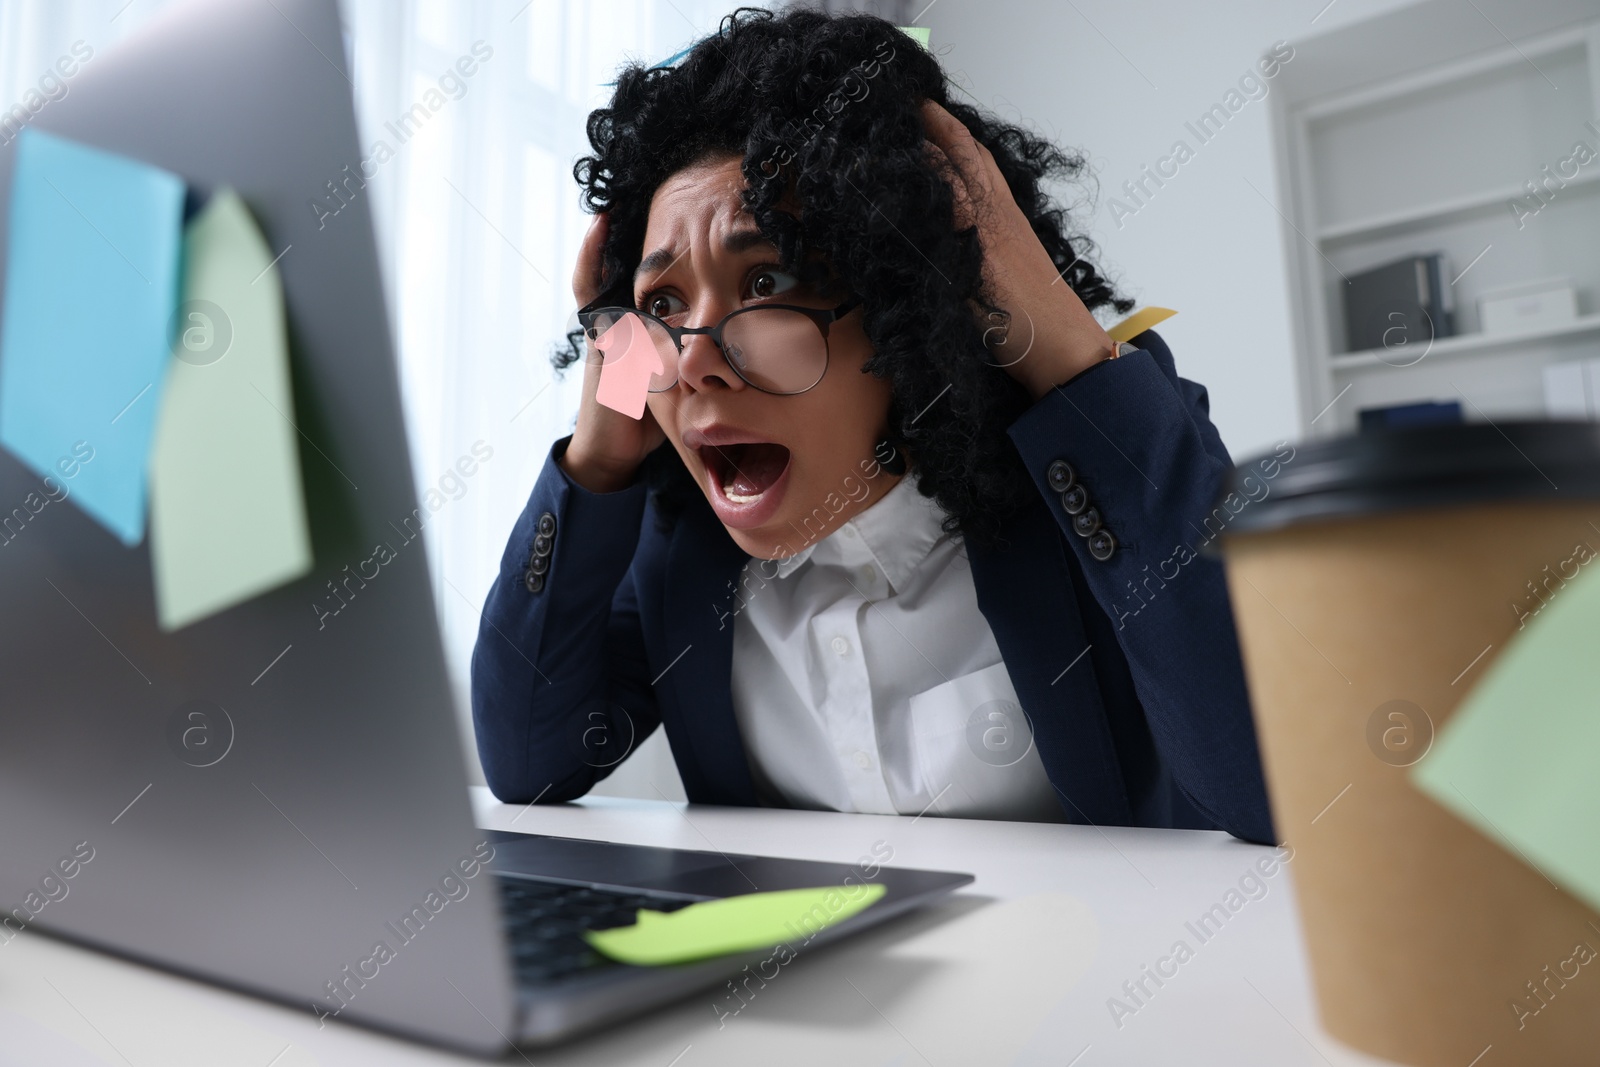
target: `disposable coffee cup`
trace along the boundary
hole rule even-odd
[[[1600,552],[1600,428],[1584,422],[1433,426],[1381,431],[1294,447],[1237,466],[1205,527],[1224,556],[1277,833],[1293,849],[1291,870],[1322,1025],[1330,1035],[1363,1052],[1418,1067],[1600,1064],[1600,916],[1548,880],[1507,842],[1483,835],[1414,787],[1410,775],[1471,689],[1527,622]]]

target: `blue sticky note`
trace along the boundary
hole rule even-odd
[[[179,293],[184,182],[165,170],[29,128],[19,136],[12,182],[3,324],[0,328],[0,442],[40,476],[50,476],[70,489],[70,498],[130,547],[142,540],[145,524],[146,473],[164,377],[171,355],[170,335]]]

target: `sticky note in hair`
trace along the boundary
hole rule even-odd
[[[930,32],[930,27],[896,27],[902,32],[916,40],[925,50],[929,48]]]
[[[585,932],[585,938],[599,952],[621,962],[644,966],[667,965],[744,951],[764,949],[784,943],[808,941],[815,933],[859,913],[882,897],[886,888],[881,882],[847,887],[824,887],[754,893],[692,904],[670,913],[639,909],[635,925]]]
[[[622,316],[605,330],[593,343],[602,354],[603,362],[596,398],[600,404],[636,419],[642,418],[651,376],[665,370],[655,345],[641,319],[630,314]]]

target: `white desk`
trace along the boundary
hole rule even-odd
[[[697,1067],[714,1064],[817,1064],[872,1067],[1227,1065],[1231,1067],[1355,1067],[1379,1063],[1336,1044],[1315,1022],[1287,869],[1281,869],[1203,943],[1188,929],[1269,852],[1221,834],[729,808],[600,797],[561,807],[507,808],[477,789],[478,822],[487,827],[688,848],[770,854],[850,863],[892,847],[891,865],[971,871],[977,881],[947,901],[786,965],[735,1015],[717,1018],[742,1002],[712,992],[555,1050],[529,1050],[525,1060],[540,1067],[585,1064]],[[0,1067],[296,1067],[355,1064],[388,1067],[481,1062],[338,1023],[319,1028],[311,1015],[26,934],[0,949]],[[1144,1004],[1116,1024],[1108,1003],[1152,965],[1182,939],[1193,952],[1159,988],[1147,977]]]

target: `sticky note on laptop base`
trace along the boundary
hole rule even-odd
[[[70,499],[130,547],[142,539],[145,525],[146,473],[163,381],[170,358],[169,332],[178,297],[184,182],[160,168],[29,128],[19,135],[12,178],[3,325],[0,329],[0,442],[40,476],[61,477],[60,460],[92,449],[93,461],[76,467]]]
[[[312,559],[299,459],[281,284],[273,254],[241,198],[231,189],[218,190],[184,230],[185,277],[172,365],[163,397],[150,466],[151,552],[159,622],[166,631],[182,627],[308,573]]]
[[[847,887],[824,887],[754,893],[692,904],[670,913],[639,909],[635,925],[585,932],[585,938],[596,950],[617,961],[644,966],[668,965],[808,940],[813,934],[859,913],[882,897],[886,888],[881,882]]]
[[[1569,583],[1506,646],[1441,731],[1432,751],[1412,769],[1412,781],[1434,800],[1595,909],[1600,907],[1600,780],[1594,769],[1600,750],[1600,715],[1595,712],[1600,693],[1600,663],[1593,651],[1600,634],[1600,571],[1590,570]]]

